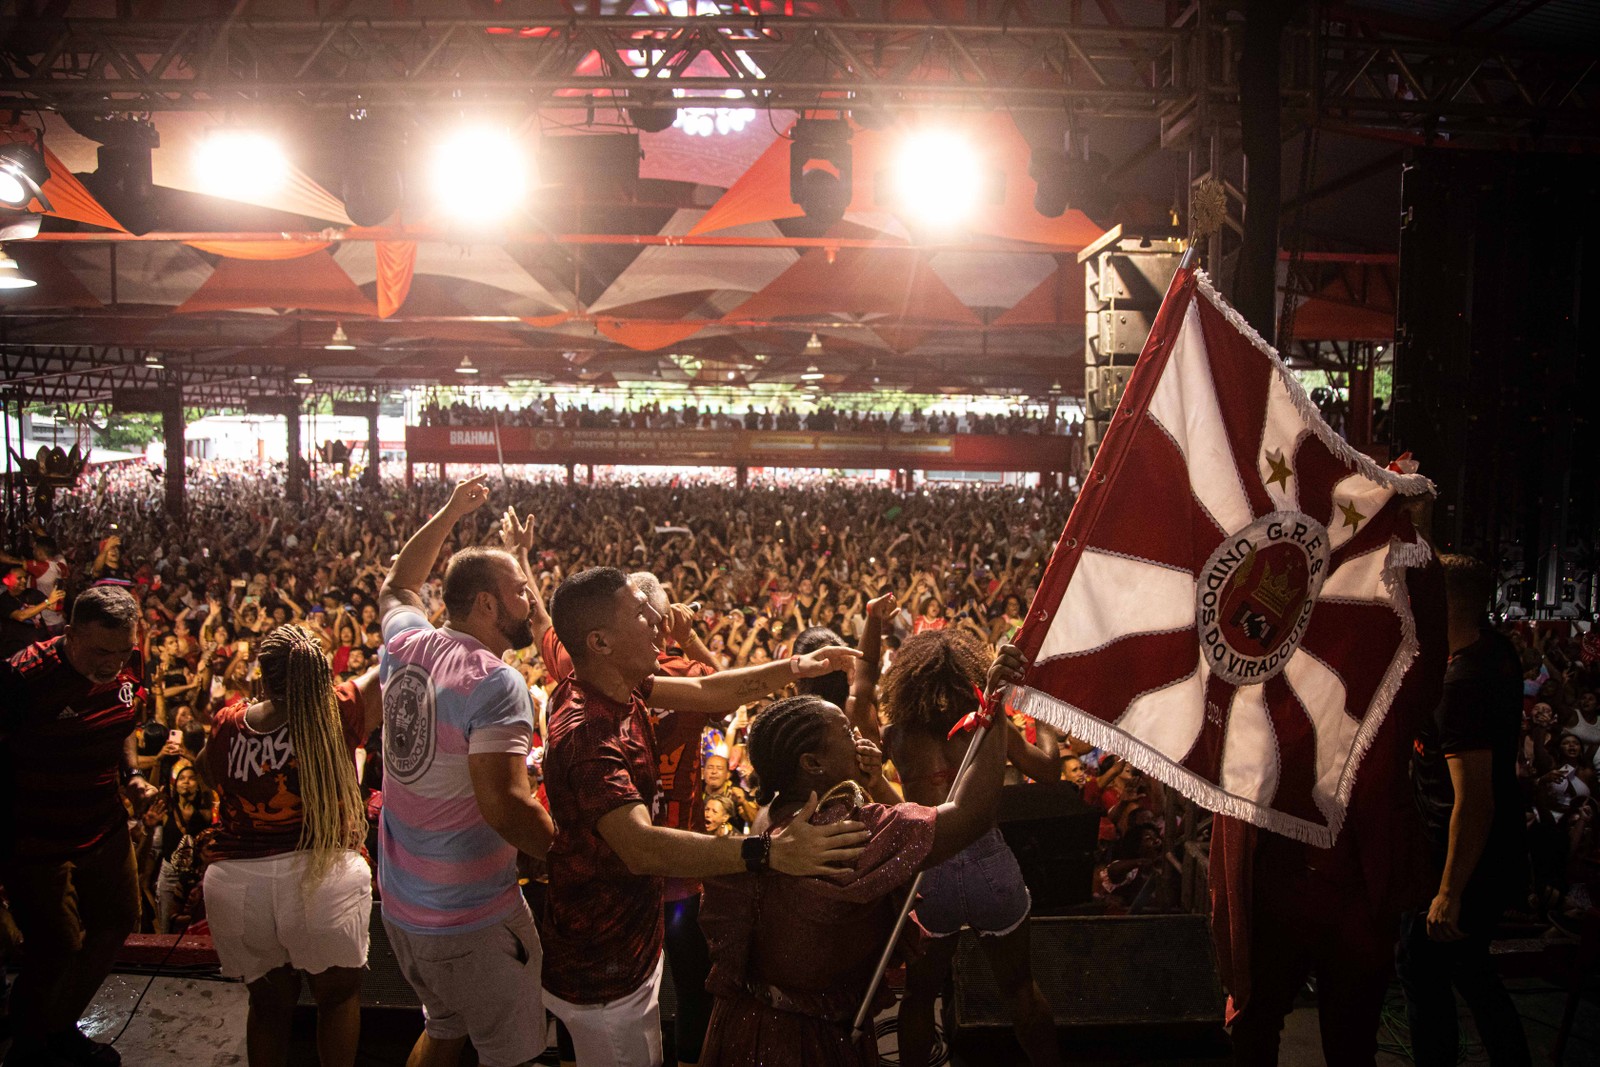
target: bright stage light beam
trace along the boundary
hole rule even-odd
[[[488,127],[472,127],[457,131],[439,143],[434,157],[433,184],[436,200],[445,211],[462,222],[485,224],[500,220],[522,205],[530,183],[530,159],[526,146],[503,129]]]
[[[946,227],[959,226],[972,216],[983,199],[986,177],[979,154],[971,143],[958,133],[941,130],[925,130],[910,134],[901,144],[894,171],[894,189],[898,208],[910,218],[927,225]]]
[[[255,200],[278,190],[287,181],[290,165],[280,143],[264,133],[245,129],[216,129],[205,136],[195,151],[194,169],[203,191],[209,194],[245,201]]]

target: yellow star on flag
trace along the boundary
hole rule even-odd
[[[1344,525],[1358,530],[1360,524],[1366,517],[1351,503],[1341,503],[1339,506],[1343,514]]]
[[[1274,483],[1280,484],[1283,490],[1287,493],[1287,484],[1292,472],[1290,466],[1284,459],[1281,450],[1274,450],[1266,454],[1267,461],[1271,469],[1271,474],[1266,480],[1266,484],[1270,485]]]

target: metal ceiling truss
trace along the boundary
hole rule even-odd
[[[103,113],[283,106],[335,109],[448,108],[488,104],[541,108],[601,106],[614,94],[628,94],[612,103],[659,104],[668,89],[697,94],[744,92],[747,106],[804,110],[841,101],[893,109],[971,107],[1058,111],[1069,104],[1081,112],[1109,117],[1153,117],[1189,95],[1181,86],[1183,32],[1161,26],[1114,26],[1061,22],[1019,22],[1006,4],[987,17],[959,22],[732,16],[575,16],[551,20],[413,19],[307,21],[243,18],[202,20],[22,19],[0,20],[0,106]]]
[[[1600,99],[1600,60],[1593,52],[1565,54],[1526,53],[1454,42],[1407,39],[1375,33],[1359,23],[1327,21],[1320,30],[1319,113],[1326,122],[1357,128],[1417,132],[1426,137],[1495,134],[1559,140],[1574,138],[1596,141]]]
[[[0,390],[9,396],[40,403],[108,399],[117,391],[147,392],[177,386],[182,388],[186,404],[239,404],[252,397],[281,394],[287,376],[281,368],[200,365],[172,353],[122,346],[17,347],[8,345],[0,349],[4,377]],[[146,363],[149,356],[159,354],[162,364],[159,369]]]

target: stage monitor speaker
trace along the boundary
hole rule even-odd
[[[1056,917],[1029,920],[1033,976],[1050,1004],[1057,1027],[1066,1034],[1074,1051],[1103,1047],[1145,1052],[1165,1048],[1193,1055],[1226,1046],[1222,1029],[1224,1000],[1207,919],[1199,915]],[[963,931],[954,968],[954,993],[945,1018],[950,1045],[958,1050],[987,1043],[991,1054],[996,1030],[1010,1030],[1009,993],[998,988],[974,933]],[[982,1056],[967,1055],[967,1062],[987,1062]]]
[[[1000,831],[1016,857],[1033,900],[1034,915],[1052,915],[1073,910],[1091,900],[1095,850],[1098,842],[1100,813],[1085,806],[1079,790],[1066,782],[1007,786],[1001,790]]]

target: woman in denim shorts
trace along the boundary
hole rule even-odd
[[[925,955],[908,966],[906,991],[899,1015],[899,1056],[904,1067],[927,1067],[934,1038],[933,1004],[944,988],[962,926],[974,929],[1004,998],[1012,1007],[1014,1033],[1034,1066],[1060,1063],[1052,1012],[1031,973],[1028,918],[1031,901],[1017,862],[995,825],[959,854],[924,872],[915,917],[933,939]],[[945,630],[918,634],[905,642],[881,684],[880,701],[890,723],[885,732],[885,751],[900,773],[905,800],[934,807],[945,802],[972,735],[948,736],[956,722],[976,708],[975,685],[981,685],[993,654],[967,633]],[[1059,764],[1013,734],[1007,756],[1032,777],[1059,778]]]

